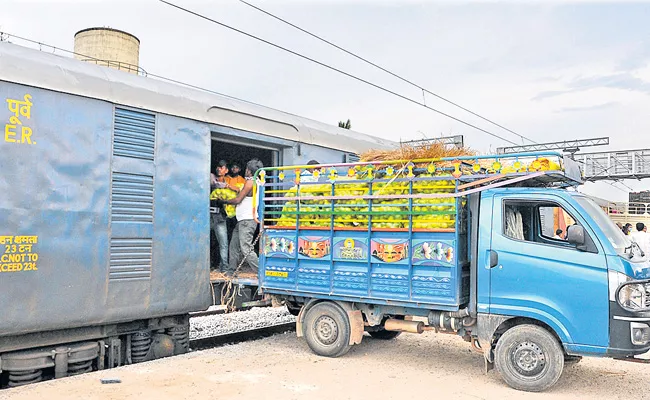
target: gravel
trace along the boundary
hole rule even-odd
[[[265,307],[261,308],[253,308],[250,310],[224,314],[196,317],[190,319],[190,338],[191,340],[239,332],[287,323],[295,322],[295,317],[289,313],[286,307]]]

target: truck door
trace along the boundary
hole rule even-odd
[[[584,352],[600,352],[596,347],[608,347],[608,285],[606,259],[602,248],[594,233],[567,199],[554,195],[539,195],[533,198],[526,194],[516,195],[506,194],[495,194],[493,206],[491,243],[492,261],[488,256],[485,268],[490,269],[490,314],[526,317],[541,321],[552,327],[565,344],[575,344]],[[574,223],[585,228],[587,249],[579,250],[565,240],[566,228]]]

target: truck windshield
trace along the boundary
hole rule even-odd
[[[599,206],[592,200],[586,197],[578,196],[576,200],[594,220],[598,226],[599,226],[618,254],[625,255],[627,249],[631,244],[631,242]]]

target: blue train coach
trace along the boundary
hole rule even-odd
[[[212,304],[210,285],[209,173],[220,158],[244,162],[256,156],[267,166],[302,164],[311,159],[326,162],[352,161],[362,150],[394,146],[389,142],[245,102],[10,44],[0,42],[0,126],[2,130],[0,196],[0,302],[3,306],[0,321],[0,387],[13,386],[182,353],[189,349],[189,312],[204,310]]]

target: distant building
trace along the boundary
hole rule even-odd
[[[639,192],[630,192],[629,195],[629,202],[646,203],[650,203],[650,191],[641,191]]]

